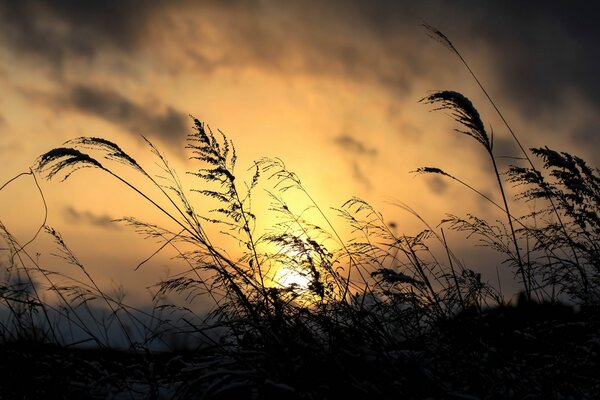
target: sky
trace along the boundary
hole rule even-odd
[[[448,213],[498,217],[491,205],[457,185],[435,176],[417,176],[410,172],[421,166],[440,167],[496,199],[498,195],[486,155],[474,141],[453,131],[456,126],[446,114],[418,101],[434,90],[457,90],[472,100],[494,137],[497,156],[519,157],[514,141],[460,60],[424,32],[423,22],[439,28],[460,51],[519,136],[525,147],[546,146],[581,156],[594,166],[600,164],[597,142],[600,99],[600,48],[597,44],[600,28],[596,20],[600,6],[589,1],[368,1],[189,1],[77,0],[0,2],[0,184],[29,169],[39,155],[78,136],[97,136],[114,141],[145,166],[156,163],[141,135],[153,142],[181,174],[197,167],[184,149],[186,135],[193,129],[191,115],[226,133],[236,145],[240,175],[262,157],[280,157],[299,177],[322,208],[338,207],[353,195],[366,199],[407,234],[418,232],[424,226],[392,203],[407,203],[434,226]],[[133,269],[158,246],[111,220],[130,215],[164,223],[150,206],[113,179],[97,171],[82,170],[66,181],[39,181],[48,207],[47,223],[60,231],[71,248],[105,285],[135,287],[138,293],[171,268],[168,257],[159,258],[136,273]],[[0,220],[22,243],[30,239],[44,220],[44,206],[32,177],[21,177],[0,192]],[[52,253],[48,238],[40,237],[33,246],[41,254]],[[192,186],[198,183],[185,177],[183,182]]]

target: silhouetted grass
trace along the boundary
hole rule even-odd
[[[499,170],[491,136],[473,102],[456,91],[439,91],[421,100],[448,111],[461,126],[456,130],[482,145],[491,162],[490,178],[499,187],[500,204],[474,186],[436,167],[421,167],[416,172],[437,174],[455,181],[497,207],[505,217],[505,222],[488,221],[474,215],[450,216],[433,228],[406,204],[398,206],[423,222],[423,231],[412,234],[398,233],[374,207],[355,197],[334,210],[339,218],[331,220],[283,160],[263,158],[254,162],[248,183],[236,171],[236,149],[227,136],[196,119],[186,146],[198,169],[189,172],[196,180],[195,186],[187,190],[163,154],[151,142],[147,142],[162,171],[155,176],[116,144],[103,138],[79,137],[38,157],[34,170],[22,175],[66,180],[74,172],[87,167],[109,175],[134,192],[172,223],[169,228],[130,217],[119,220],[142,235],[162,242],[156,253],[170,249],[188,268],[184,273],[158,281],[152,306],[141,310],[125,304],[121,293],[102,290],[55,229],[46,226],[37,233],[52,236],[60,256],[73,273],[48,270],[0,223],[0,232],[6,244],[2,261],[0,348],[3,360],[0,387],[10,397],[187,398],[270,398],[303,399],[348,398],[593,398],[600,395],[599,360],[599,233],[600,173],[577,157],[544,148],[524,150],[511,127],[500,115],[524,154],[525,166],[513,165],[505,173]],[[506,304],[501,288],[484,281],[475,268],[464,265],[447,244],[443,227],[466,235],[506,256],[502,268],[510,268],[524,289],[518,305]],[[517,202],[535,200],[547,204],[533,214],[515,215]],[[428,32],[452,50],[479,81],[457,49],[442,33],[428,26]],[[252,201],[257,190],[267,190],[271,206],[259,213]],[[301,277],[303,284],[275,280],[282,269]],[[20,373],[29,373],[37,384],[23,388],[14,384]],[[504,189],[508,183],[524,189],[512,200]],[[306,200],[304,206],[285,201],[290,192]],[[192,305],[211,303],[211,312],[198,314]],[[138,179],[121,176],[119,164],[137,173]],[[222,248],[222,243],[234,239],[235,248]],[[259,232],[261,219],[272,223]],[[532,158],[541,158],[542,168],[536,168]],[[349,226],[349,236],[334,227]],[[213,204],[211,209],[199,209],[197,204]],[[45,299],[47,291],[54,295],[52,302]],[[183,303],[166,300],[183,297]]]

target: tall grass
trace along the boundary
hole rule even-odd
[[[1,322],[2,344],[20,340],[32,343],[44,342],[66,347],[89,342],[106,349],[114,347],[112,336],[118,331],[143,373],[149,390],[158,397],[161,385],[171,382],[174,397],[253,395],[260,397],[319,398],[330,396],[398,396],[442,395],[451,383],[441,384],[432,378],[435,363],[424,366],[424,360],[447,348],[439,342],[440,326],[474,310],[478,315],[505,302],[501,288],[484,281],[475,267],[464,265],[447,244],[444,228],[465,233],[504,255],[508,266],[522,285],[525,299],[555,302],[566,295],[574,304],[598,305],[600,276],[599,237],[600,174],[578,157],[545,148],[524,149],[504,117],[500,115],[525,156],[528,165],[514,165],[504,172],[499,170],[493,142],[477,109],[465,95],[454,91],[438,91],[421,100],[447,111],[460,126],[457,131],[476,141],[485,151],[491,163],[490,178],[497,185],[500,201],[438,167],[421,167],[416,172],[438,174],[453,180],[497,207],[506,221],[493,223],[474,215],[448,217],[434,228],[404,203],[398,206],[424,223],[422,232],[400,234],[373,206],[356,197],[333,209],[338,218],[332,220],[282,160],[265,158],[253,162],[251,179],[243,183],[236,169],[236,147],[226,135],[195,119],[185,147],[198,168],[189,172],[196,185],[187,189],[158,147],[146,141],[161,170],[155,176],[118,145],[100,137],[80,137],[41,155],[28,176],[67,180],[76,170],[91,169],[108,175],[132,191],[170,221],[169,227],[131,217],[119,220],[146,237],[162,241],[156,253],[170,250],[188,267],[184,273],[158,281],[151,310],[138,310],[126,304],[118,293],[111,294],[99,287],[56,230],[46,226],[42,233],[54,238],[61,258],[83,278],[47,269],[0,223],[0,232],[7,246],[1,266],[5,276],[0,285],[0,299],[6,312]],[[191,345],[199,352],[189,360],[173,353],[167,359],[175,374],[152,372],[148,365],[155,362],[151,351],[157,342],[172,351],[173,337],[193,337]],[[469,70],[496,110],[500,112],[460,53],[444,34],[428,26],[428,32],[452,50]],[[546,205],[532,214],[515,215],[518,202],[544,200]],[[267,210],[257,211],[252,200],[257,190],[266,190],[271,203]],[[211,311],[201,315],[194,312],[189,302],[212,303]],[[301,277],[304,283],[276,281],[281,271]],[[507,184],[524,188],[520,195],[510,199],[505,189]],[[290,192],[305,200],[304,206],[286,201]],[[119,172],[123,164],[139,178],[127,178]],[[182,295],[189,303],[169,303],[165,299]],[[221,245],[232,237],[238,248],[225,250]],[[46,301],[42,293],[46,289],[55,294],[55,301]],[[343,223],[351,229],[348,235],[335,228]],[[542,168],[534,167],[534,156],[542,161]],[[101,317],[97,311],[101,305],[109,311]],[[211,209],[199,209],[201,204],[214,204]],[[143,190],[149,183],[156,191]]]

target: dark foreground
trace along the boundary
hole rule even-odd
[[[47,344],[24,342],[4,344],[0,349],[0,394],[5,399],[91,398],[138,399],[360,399],[387,398],[474,399],[600,399],[600,318],[597,310],[587,309],[576,312],[564,306],[550,305],[531,305],[491,310],[483,314],[467,313],[443,323],[417,340],[401,342],[396,347],[376,350],[352,338],[351,332],[334,347],[319,347],[302,341],[247,345],[233,350],[222,347],[175,353],[151,353],[146,351],[88,350],[59,347]]]

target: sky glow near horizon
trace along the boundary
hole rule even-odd
[[[430,1],[319,2],[235,1],[217,2],[60,1],[53,4],[32,0],[0,4],[0,179],[0,185],[29,168],[40,154],[77,136],[102,136],[115,142],[150,170],[155,162],[140,135],[146,136],[164,152],[189,188],[199,183],[183,173],[198,168],[184,151],[184,139],[194,126],[189,114],[226,133],[236,144],[239,172],[250,180],[253,161],[262,157],[281,157],[323,209],[338,207],[353,195],[366,199],[401,231],[411,235],[424,228],[415,218],[390,203],[407,203],[435,227],[446,213],[501,218],[491,205],[454,183],[434,176],[415,176],[409,172],[421,166],[439,167],[498,199],[487,156],[475,142],[452,131],[456,126],[447,115],[418,102],[432,90],[457,90],[471,99],[494,136],[498,155],[512,157],[519,155],[505,127],[458,59],[424,33],[421,24],[424,20],[442,30],[462,53],[519,135],[525,147],[546,146],[581,156],[595,166],[600,164],[597,144],[600,100],[598,25],[594,21],[597,6],[586,2],[497,2],[489,3]],[[68,244],[104,287],[124,285],[137,300],[162,275],[180,268],[166,253],[134,272],[134,268],[159,246],[110,220],[132,215],[151,222],[169,224],[149,204],[107,175],[88,169],[77,172],[65,182],[39,180],[49,209],[48,224],[60,231]],[[0,191],[0,220],[22,243],[30,239],[45,216],[43,205],[32,178],[26,176]],[[454,238],[457,255],[485,271],[487,253],[469,250],[463,255],[458,235]],[[51,240],[40,236],[31,251],[41,253],[44,261],[53,264]],[[288,200],[302,211],[304,198]],[[266,212],[262,228],[273,223]],[[256,207],[266,209],[266,201],[257,200]],[[509,281],[512,273],[505,272],[502,279]]]

